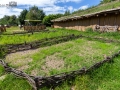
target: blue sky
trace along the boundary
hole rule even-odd
[[[41,9],[43,9],[47,16],[49,14],[63,13],[67,10],[70,10],[71,12],[81,9],[85,9],[89,7],[94,5],[98,5],[99,4],[101,0],[0,0],[0,5],[4,5],[4,6],[1,6],[0,9],[0,18],[1,18],[5,15],[16,15],[18,16],[23,9],[30,9],[28,8],[35,5],[37,6]],[[10,1],[14,1],[17,2],[17,7],[11,8],[7,8],[5,5],[8,4],[9,4]]]

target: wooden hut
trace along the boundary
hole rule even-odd
[[[54,20],[51,21],[54,23],[54,28],[63,28],[63,27],[67,29],[71,29],[80,30],[84,31],[86,28],[93,28],[93,30],[109,31],[115,31],[120,30],[120,8],[116,8],[118,9],[112,9],[99,12],[90,14],[88,14],[81,16],[74,16],[66,18],[62,18],[64,17]]]

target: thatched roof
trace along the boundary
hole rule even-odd
[[[87,18],[95,16],[104,15],[110,13],[115,13],[116,14],[120,12],[120,7],[118,8],[112,9],[100,11],[101,12],[90,13],[92,14],[87,14],[79,16],[73,16],[64,18],[66,17],[64,17],[53,20],[51,21],[54,22],[59,22],[71,20],[75,20],[80,19]]]

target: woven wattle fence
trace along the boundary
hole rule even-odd
[[[9,67],[7,63],[5,63],[5,61],[1,59],[0,62],[0,63],[4,68],[6,72],[13,73],[15,75],[26,79],[33,88],[33,90],[38,90],[39,88],[46,87],[53,87],[57,86],[63,82],[67,80],[69,80],[73,79],[77,76],[80,75],[78,76],[86,74],[89,72],[93,71],[93,70],[98,68],[104,64],[104,63],[108,63],[112,62],[114,58],[119,56],[120,55],[120,51],[116,53],[109,57],[106,57],[106,59],[94,64],[90,67],[88,68],[84,68],[77,70],[69,72],[67,72],[51,76],[47,77],[37,76],[39,77],[33,76],[31,76],[27,74],[22,71],[20,71],[14,68],[10,67]]]
[[[114,61],[113,60],[114,58],[119,56],[120,55],[120,51],[118,51],[118,52],[112,55],[107,57],[103,60],[102,60],[99,62],[92,65],[91,67],[87,68],[84,67],[78,70],[73,71],[69,72],[65,72],[60,74],[55,75],[46,77],[40,76],[31,76],[22,71],[20,71],[16,69],[9,66],[5,61],[1,59],[0,62],[0,63],[4,68],[6,72],[13,73],[15,75],[26,79],[33,88],[33,90],[38,90],[40,88],[45,87],[43,86],[50,87],[54,87],[59,85],[63,82],[67,80],[69,80],[73,79],[77,76],[86,74],[100,67],[105,63],[109,63]],[[47,44],[44,44],[46,43],[54,41],[54,43],[51,44],[58,43],[63,41],[67,41],[73,39],[80,38],[80,37],[84,38],[88,38],[96,40],[98,40],[111,43],[111,42],[120,43],[119,41],[111,40],[107,40],[103,38],[99,38],[95,37],[97,38],[88,37],[80,35],[75,36],[74,34],[72,35],[64,36],[63,35],[61,39],[61,36],[56,38],[55,41],[54,40],[54,38],[45,39],[49,42],[44,41],[46,42],[44,42],[43,46]],[[11,48],[15,46],[13,45],[8,45],[8,47],[12,47]],[[34,41],[36,42],[40,42],[45,40],[40,40],[42,41]],[[28,44],[27,42],[26,45]],[[42,44],[38,45],[39,46]],[[8,52],[11,53],[13,52]]]
[[[39,31],[47,28],[46,27],[45,25],[41,25],[39,26],[24,26],[24,30],[29,31],[34,31],[32,32],[36,31]]]
[[[92,37],[80,35],[76,35],[72,34],[71,35],[61,36],[56,37],[48,38],[43,39],[31,42],[27,42],[25,41],[24,43],[18,44],[11,44],[3,45],[4,49],[3,47],[3,52],[4,50],[7,54],[11,53],[15,53],[15,52],[27,50],[34,49],[46,46],[48,46],[64,42],[80,38],[85,38],[99,41],[103,41],[109,43],[113,42],[116,43],[120,43],[120,41],[116,40],[111,40],[103,38],[96,37]]]

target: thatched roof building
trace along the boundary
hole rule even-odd
[[[98,28],[107,29],[116,30],[114,29],[119,30],[120,30],[119,25],[120,27],[120,8],[114,8],[116,9],[111,9],[98,12],[90,14],[88,14],[80,16],[74,16],[66,18],[61,18],[54,20],[51,21],[54,22],[54,27],[57,28],[65,28],[70,29],[83,30],[83,32],[86,28],[90,28],[90,27],[94,29],[96,28],[96,25],[100,27]]]

